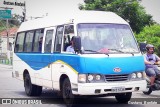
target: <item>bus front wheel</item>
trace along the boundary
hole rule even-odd
[[[130,92],[126,93],[119,93],[115,95],[116,100],[120,103],[126,103],[131,99],[132,93]]]
[[[71,85],[69,79],[67,78],[65,78],[63,82],[62,90],[62,94],[64,102],[68,105],[72,105],[74,101],[74,95],[72,93]]]
[[[28,96],[37,96],[41,95],[42,91],[42,86],[38,86],[31,83],[31,80],[29,74],[26,74],[24,78],[24,83],[25,91]]]

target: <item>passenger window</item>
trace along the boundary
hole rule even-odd
[[[39,29],[41,30],[36,30],[35,35],[33,48],[33,52],[41,52],[42,50],[42,45],[43,39],[44,29]]]
[[[15,52],[23,52],[23,46],[25,34],[24,32],[22,33],[18,33],[17,38],[15,45]]]
[[[62,39],[63,35],[63,31],[64,27],[62,26],[58,26],[57,29],[55,40],[55,46],[54,51],[56,52],[60,52],[61,50]]]
[[[71,41],[70,43],[72,37],[75,36],[74,33],[74,26],[72,25],[68,25],[66,26],[65,27],[64,36],[63,40],[64,38],[63,43],[63,51],[66,51],[67,47],[71,45]]]
[[[53,30],[48,30],[46,33],[45,41],[44,48],[44,52],[47,53],[51,53],[52,40],[53,36]]]
[[[34,34],[34,31],[30,31],[26,33],[25,43],[24,48],[24,52],[32,52],[32,46]]]

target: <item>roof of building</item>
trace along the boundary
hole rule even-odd
[[[13,27],[8,30],[9,34],[9,36],[14,36],[16,33],[18,29],[17,27]],[[0,36],[6,37],[7,35],[7,30],[3,30],[5,31],[0,32]]]

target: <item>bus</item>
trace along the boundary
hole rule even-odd
[[[143,91],[146,90],[147,84],[145,78],[145,69],[144,60],[130,26],[126,21],[116,14],[112,12],[92,11],[79,11],[74,14],[58,16],[59,15],[51,15],[44,18],[41,18],[28,21],[22,23],[17,32],[14,46],[13,61],[13,71],[12,73],[13,77],[23,81],[26,94],[29,96],[37,96],[41,95],[43,87],[46,87],[60,92],[65,102],[73,101],[76,96],[93,96],[110,95],[114,96],[118,102],[124,103],[128,102],[131,98],[133,92]],[[69,52],[65,50],[70,46],[74,49],[74,52]],[[73,43],[71,46],[71,38],[73,38]]]

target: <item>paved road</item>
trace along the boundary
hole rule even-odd
[[[26,95],[24,89],[23,82],[18,80],[14,78],[12,78],[12,66],[5,65],[1,65],[0,63],[0,98],[32,98],[27,96]],[[42,94],[39,98],[48,98],[43,101],[43,103],[54,104],[54,107],[65,107],[65,105],[60,103],[63,103],[62,99],[56,99],[58,98],[57,93],[56,93],[52,90],[44,88]],[[105,97],[101,98],[96,98],[84,99],[86,100],[82,102],[84,103],[83,106],[85,107],[85,106],[88,107],[92,106],[93,107],[97,107],[97,104],[100,104],[101,106],[105,106],[109,104],[112,104],[112,105],[109,106],[115,106],[113,104],[117,104],[116,99],[115,101],[114,97]],[[132,104],[134,104],[136,100],[136,103],[139,104],[144,101],[137,99],[133,99],[135,98],[145,98],[149,99],[154,98],[159,98],[160,101],[160,91],[155,91],[150,95],[144,95],[144,94],[140,92],[136,93],[133,94],[132,97],[133,98],[130,103],[131,105],[123,105],[124,106],[136,106]],[[138,105],[141,106],[145,107],[148,105],[144,105]],[[159,106],[156,104],[154,104],[154,106]],[[20,105],[16,105],[16,107],[18,106],[22,106]],[[151,103],[153,104],[154,99]],[[82,106],[83,105],[76,105],[78,106]],[[120,106],[121,105],[116,105],[116,106]],[[90,104],[85,104],[88,103]],[[9,106],[11,105],[6,105]],[[33,98],[35,98],[34,96]],[[37,97],[36,99],[38,99]],[[142,99],[144,100],[146,99]],[[151,101],[150,99],[149,101]],[[37,106],[36,104],[35,106]]]

